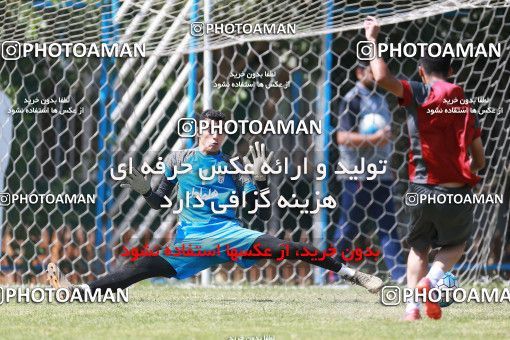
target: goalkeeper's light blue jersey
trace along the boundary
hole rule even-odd
[[[247,251],[262,233],[258,231],[243,228],[240,221],[236,217],[236,208],[228,208],[225,212],[217,213],[211,208],[220,209],[219,204],[228,204],[231,195],[242,196],[243,192],[247,193],[257,189],[250,175],[228,174],[217,174],[209,180],[202,180],[199,175],[200,169],[209,170],[216,166],[226,167],[230,170],[235,170],[229,161],[229,156],[219,153],[215,155],[205,155],[196,148],[173,152],[169,155],[165,161],[167,180],[178,187],[177,197],[185,203],[188,198],[189,205],[184,204],[180,217],[180,222],[177,229],[173,246],[178,247],[182,245],[196,247],[200,246],[201,250],[213,250],[220,246],[220,254],[216,256],[208,256],[204,257],[168,255],[161,251],[160,255],[176,270],[176,279],[183,279],[193,275],[208,267],[231,261],[227,253],[227,246],[243,251]],[[246,268],[254,264],[257,260],[240,257],[235,262]],[[178,170],[184,170],[188,163],[191,167],[191,171],[179,175]],[[197,196],[205,203],[200,207],[194,207],[191,205],[201,203]],[[167,179],[174,174],[177,170],[177,176],[173,179]],[[168,192],[173,185],[168,185]]]
[[[241,198],[243,192],[248,193],[256,190],[256,187],[250,175],[230,174],[215,174],[211,180],[202,180],[199,175],[199,170],[207,171],[207,174],[211,174],[211,168],[219,166],[222,168],[226,167],[230,170],[234,170],[234,167],[229,163],[230,157],[221,152],[214,155],[205,155],[197,148],[173,152],[165,159],[165,174],[168,180],[174,173],[174,169],[183,171],[188,163],[191,165],[191,170],[184,174],[178,174],[174,179],[170,179],[171,184],[178,185],[177,198],[183,202],[183,208],[180,214],[180,220],[181,224],[209,224],[224,221],[237,220],[235,208],[229,208],[224,212],[217,213],[213,211],[213,205],[216,210],[221,210],[221,205],[230,203],[229,198],[232,195],[237,195]],[[197,196],[204,202],[203,207],[196,207],[201,203]],[[241,164],[236,162],[240,168]]]

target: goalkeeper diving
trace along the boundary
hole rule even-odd
[[[177,256],[160,252],[158,256],[142,257],[136,261],[127,263],[115,271],[87,284],[71,285],[60,271],[56,264],[50,263],[47,269],[48,279],[54,288],[65,288],[105,292],[109,289],[114,290],[123,289],[137,282],[154,277],[162,277],[182,279],[188,278],[209,267],[232,261],[231,257],[227,254],[227,245],[237,251],[260,254],[257,249],[266,249],[263,256],[238,257],[235,262],[245,268],[253,265],[257,260],[270,258],[275,259],[280,258],[282,249],[287,249],[286,259],[298,259],[337,273],[354,284],[359,285],[376,294],[383,285],[382,279],[348,267],[332,257],[313,259],[309,257],[297,257],[307,251],[319,253],[318,249],[310,244],[286,241],[261,232],[244,228],[236,216],[236,208],[229,208],[220,213],[213,212],[212,205],[221,206],[230,202],[229,195],[245,195],[247,208],[253,210],[260,197],[254,193],[269,188],[266,176],[262,171],[262,166],[270,162],[273,152],[266,157],[265,145],[257,143],[250,148],[251,163],[248,157],[242,158],[246,166],[249,162],[253,169],[253,176],[246,174],[217,174],[210,180],[203,181],[199,176],[199,169],[210,169],[217,166],[233,168],[229,161],[230,157],[222,153],[221,148],[226,136],[210,129],[198,132],[198,147],[174,152],[165,159],[165,173],[157,189],[153,191],[150,185],[150,179],[144,177],[139,171],[135,170],[127,177],[123,187],[129,187],[142,195],[153,209],[161,209],[177,184],[178,198],[185,201],[188,193],[193,193],[190,202],[197,203],[197,194],[207,204],[191,208],[192,204],[184,205],[180,214],[173,248],[185,245],[199,246],[203,249],[220,248],[219,256]],[[206,110],[198,118],[211,126],[212,122],[220,123],[225,121],[225,113],[213,110]],[[257,212],[259,219],[268,220],[270,216],[270,208],[259,208]],[[192,172],[183,174],[176,170],[183,164],[191,164]]]

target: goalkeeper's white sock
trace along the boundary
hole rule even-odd
[[[426,276],[431,281],[432,285],[432,286],[436,286],[438,281],[444,276],[444,272],[440,267],[439,265],[435,264],[433,264],[428,273]]]
[[[355,270],[350,268],[345,265],[342,265],[341,269],[337,273],[343,276],[353,277],[355,273]]]

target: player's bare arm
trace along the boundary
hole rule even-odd
[[[391,74],[383,58],[378,57],[377,51],[375,49],[375,58],[369,62],[377,85],[390,92],[398,97],[403,97],[403,87],[399,80]],[[377,38],[380,30],[380,26],[376,18],[371,16],[368,16],[364,23],[366,39],[374,44],[374,48],[377,49]]]
[[[381,147],[387,144],[391,139],[391,128],[387,126],[370,135],[365,135],[357,132],[345,131],[338,131],[336,134],[336,140],[339,145],[345,145],[351,147],[370,147],[377,146]]]
[[[484,148],[482,142],[481,137],[476,137],[478,138],[475,138],[470,146],[470,151],[471,159],[470,168],[473,173],[475,173],[485,167],[485,159]]]

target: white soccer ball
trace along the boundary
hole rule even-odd
[[[372,134],[383,128],[387,125],[386,119],[381,114],[375,113],[370,113],[363,116],[359,124],[358,129],[359,133],[367,135]]]

